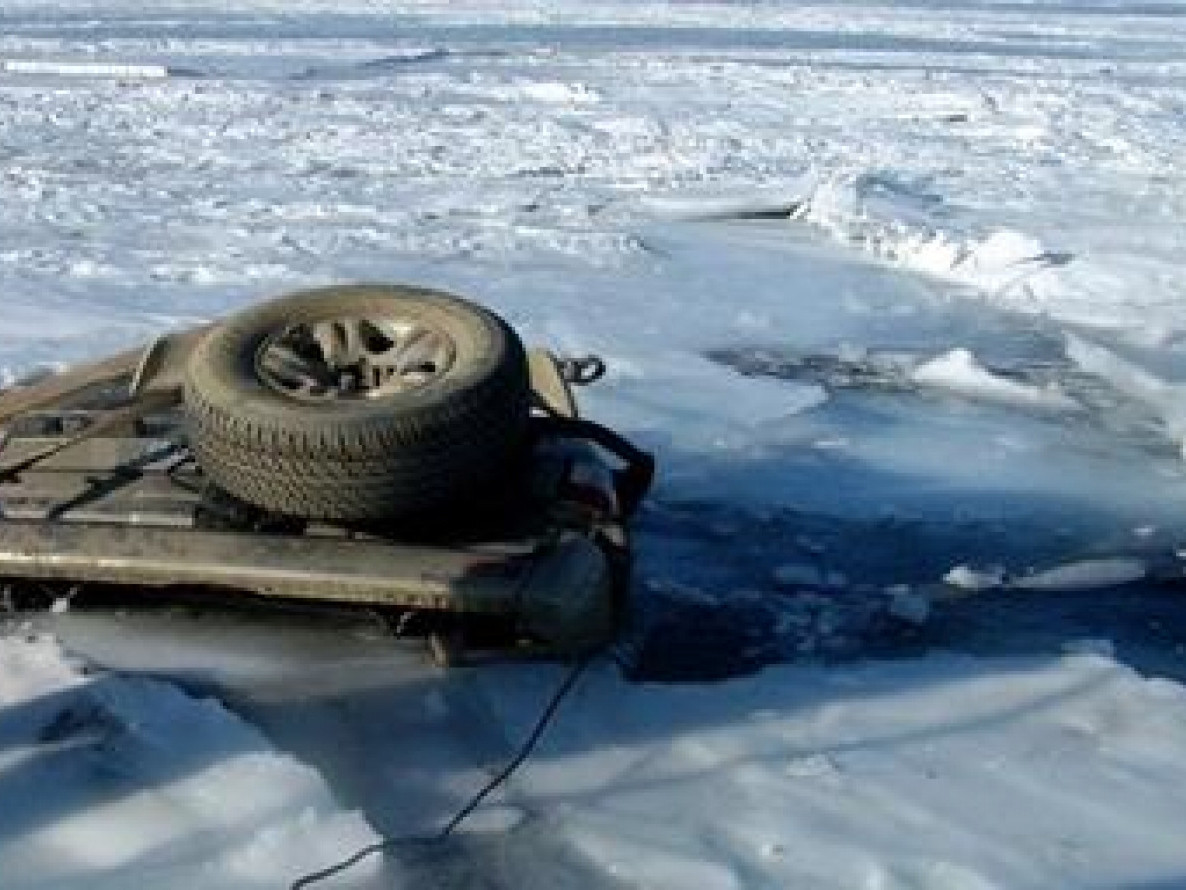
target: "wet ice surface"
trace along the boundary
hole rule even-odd
[[[5,624],[0,641],[0,778],[5,804],[0,820],[0,860],[5,887],[28,888],[87,886],[115,888],[146,884],[181,887],[274,887],[278,861],[293,869],[312,870],[329,858],[374,838],[373,829],[358,813],[343,810],[321,774],[275,749],[260,730],[235,716],[216,698],[188,694],[173,681],[132,674],[83,672],[83,663],[63,652],[59,642],[24,625],[18,628]]]
[[[532,343],[606,356],[611,375],[583,398],[588,411],[658,452],[662,475],[638,522],[634,607],[615,657],[586,678],[538,761],[452,845],[402,847],[378,881],[412,886],[921,887],[1181,886],[1185,872],[1178,836],[1185,724],[1177,682],[1182,676],[1183,402],[1183,253],[1186,6],[1079,2],[988,4],[587,4],[191,2],[133,9],[120,0],[11,1],[0,12],[0,378],[7,383],[52,362],[77,361],[286,289],[337,280],[402,280],[457,289],[500,309]],[[324,859],[373,831],[418,835],[441,824],[512,750],[559,678],[538,664],[442,676],[367,624],[217,614],[100,615],[77,610],[36,619],[96,665],[162,680],[160,698],[256,753],[289,801],[317,800],[316,819],[250,809],[252,788],[214,772],[188,786],[267,830],[250,874],[288,878],[308,837],[335,823]],[[69,783],[71,807],[145,843],[104,879],[190,886],[194,860],[214,887],[235,884],[236,848],[205,810],[164,794],[175,833],[149,831],[155,761],[131,757],[114,800]],[[6,637],[8,710],[38,696],[38,657],[71,683],[72,665],[17,634]],[[89,736],[59,763],[106,768],[108,749]],[[13,718],[14,739],[56,762],[32,726]],[[633,681],[738,677],[717,684],[659,687]],[[226,751],[213,742],[193,755],[214,765]],[[77,876],[115,866],[77,856]],[[21,850],[27,831],[11,829],[1,850]],[[229,711],[194,703],[216,693]]]

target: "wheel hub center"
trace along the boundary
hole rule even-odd
[[[448,334],[436,326],[414,318],[390,317],[351,317],[294,323],[264,342],[255,359],[258,377],[273,389],[294,398],[315,402],[349,399],[375,399],[424,386],[451,370],[456,357],[456,346]]]

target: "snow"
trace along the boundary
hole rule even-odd
[[[163,78],[168,76],[168,71],[165,67],[157,65],[128,65],[99,63],[61,62],[30,60],[3,60],[0,64],[0,69],[8,73],[38,75],[55,75],[69,77]]]
[[[483,0],[179,0],[136,7],[125,0],[8,0],[0,17],[0,380],[7,385],[295,287],[345,280],[409,281],[470,294],[504,314],[531,343],[606,357],[608,379],[581,395],[585,409],[658,453],[661,477],[638,522],[635,605],[616,656],[587,673],[534,760],[450,843],[409,847],[347,876],[341,886],[400,885],[921,888],[1178,887],[1185,882],[1183,783],[1182,611],[1163,591],[1183,578],[1186,184],[1179,148],[1186,134],[1186,4],[1053,0],[1011,2],[487,2]],[[443,676],[371,625],[169,612],[145,616],[91,610],[78,602],[12,621],[0,638],[0,785],[0,884],[7,886],[278,886],[384,833],[421,837],[441,826],[511,753],[560,678],[553,665],[497,665]]]

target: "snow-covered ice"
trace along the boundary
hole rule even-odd
[[[0,381],[6,385],[291,288],[340,280],[412,281],[467,293],[494,306],[536,344],[605,355],[611,374],[583,400],[588,410],[658,452],[662,477],[639,522],[636,608],[620,649],[627,671],[600,662],[582,681],[536,760],[453,842],[388,858],[381,884],[531,887],[1168,888],[1186,885],[1182,835],[1184,613],[1164,592],[1183,581],[1186,354],[1186,167],[1186,4],[1066,0],[999,2],[487,2],[483,0],[181,0],[138,6],[123,0],[8,0],[0,11]],[[373,629],[178,615],[115,616],[70,606],[0,636],[0,786],[54,788],[53,795],[0,794],[0,886],[276,886],[380,833],[420,835],[440,826],[514,746],[559,677],[540,664],[438,675]],[[754,673],[752,677],[670,686],[623,679]]]
[[[526,799],[542,802],[579,848],[629,886],[672,888],[828,887],[955,888],[1181,886],[1183,862],[1180,839],[1186,804],[1172,789],[1186,771],[1186,695],[1176,683],[1143,679],[1109,659],[1087,655],[989,660],[936,654],[913,661],[845,667],[780,667],[725,687],[630,687],[600,675],[583,684],[534,767],[519,782]],[[481,682],[505,721],[523,731],[542,690],[510,670],[485,675]]]
[[[191,696],[174,685],[145,677],[87,672],[51,638],[8,627],[0,640],[0,788],[4,803],[0,818],[0,880],[5,888],[92,887],[276,887],[279,874],[299,875],[376,838],[373,830],[358,813],[344,810],[317,772],[274,749],[258,730],[236,717],[215,699]]]

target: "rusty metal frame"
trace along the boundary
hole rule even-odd
[[[535,636],[563,649],[592,645],[612,633],[614,602],[619,601],[628,543],[623,516],[586,516],[581,527],[567,521],[538,534],[465,545],[410,545],[333,528],[308,527],[301,535],[203,528],[196,518],[202,492],[172,474],[188,455],[178,434],[183,368],[204,327],[160,337],[150,345],[55,375],[27,387],[0,391],[0,432],[39,419],[80,411],[84,426],[75,432],[19,433],[0,439],[0,578],[126,586],[162,593],[178,588],[245,592],[263,597],[515,618]],[[577,404],[556,357],[544,350],[529,350],[529,367],[537,409],[546,417],[577,420]],[[154,415],[164,416],[162,430],[148,431],[141,427]],[[87,394],[106,389],[106,397],[96,409]]]
[[[514,612],[515,600],[508,593],[523,584],[530,566],[529,553],[484,555],[479,552],[347,539],[90,523],[0,520],[0,573],[27,578],[169,588],[175,586],[243,591],[286,598],[492,614]]]
[[[149,393],[180,393],[182,369],[190,351],[209,327],[203,327],[162,335],[146,346],[124,351],[113,356],[52,375],[29,386],[19,386],[0,391],[0,427],[23,414],[53,407],[88,389],[104,385],[115,385],[127,379],[129,396],[134,399]]]

